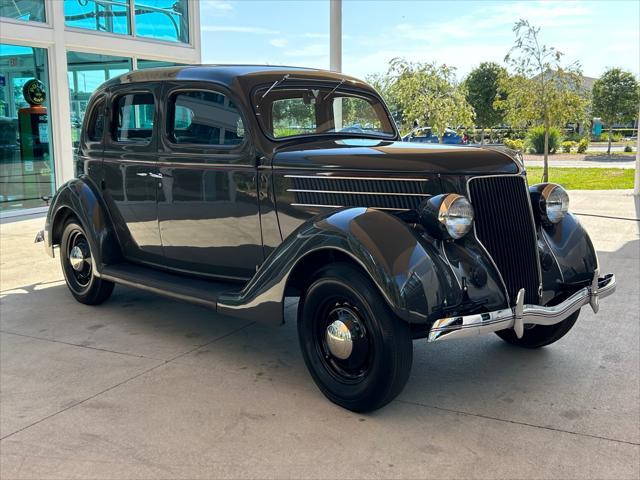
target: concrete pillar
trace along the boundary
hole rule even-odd
[[[49,63],[50,89],[51,97],[50,102],[52,109],[49,121],[52,128],[54,157],[56,168],[56,178],[58,186],[75,176],[74,161],[72,151],[72,138],[70,124],[70,97],[67,70],[67,57],[65,45],[64,8],[64,2],[51,2],[49,11],[51,15],[50,21],[53,27],[54,43],[49,50]]]
[[[330,71],[341,72],[342,70],[342,0],[330,0]]]

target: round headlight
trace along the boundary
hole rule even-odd
[[[554,224],[560,222],[564,217],[568,211],[569,207],[569,197],[566,191],[560,185],[554,184],[546,184],[542,189],[540,193],[540,210],[544,218],[549,222]]]
[[[439,222],[444,225],[450,237],[457,239],[461,238],[468,233],[472,226],[474,214],[473,209],[469,201],[463,196],[455,194],[451,194],[446,196],[439,209],[438,218]]]
[[[445,194],[432,197],[426,202],[421,210],[420,215],[421,221],[431,233],[441,238],[450,238],[457,239],[461,238],[469,232],[472,226],[474,215],[472,206],[464,196],[457,194]]]

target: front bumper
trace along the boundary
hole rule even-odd
[[[608,274],[603,277],[596,271],[591,285],[583,288],[572,295],[560,304],[552,306],[524,305],[524,289],[519,290],[515,307],[479,314],[442,318],[435,321],[429,332],[428,341],[431,342],[448,339],[455,339],[513,328],[518,338],[522,337],[525,324],[538,325],[553,325],[561,322],[588,303],[596,314],[599,308],[599,300],[612,294],[616,288],[616,282],[614,274]]]

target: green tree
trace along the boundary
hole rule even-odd
[[[504,109],[507,122],[515,126],[527,126],[533,123],[542,124],[544,128],[544,158],[543,181],[548,181],[549,130],[554,126],[561,127],[572,121],[582,121],[586,116],[587,97],[582,86],[582,77],[579,64],[575,63],[566,67],[561,66],[561,58],[563,54],[556,49],[540,43],[539,33],[540,29],[533,26],[526,20],[522,19],[515,23],[513,30],[516,36],[516,42],[505,58],[505,62],[513,69],[514,74],[499,81],[499,93],[506,97],[496,101],[496,107]]]
[[[391,60],[388,75],[390,79],[387,94],[402,112],[402,126],[408,130],[416,120],[419,124],[430,126],[440,137],[444,132],[445,128],[450,127],[456,128],[462,125],[467,126],[472,124],[473,110],[467,101],[464,89],[456,81],[454,68],[444,65],[413,63],[404,59],[396,58]]]
[[[640,86],[634,75],[618,68],[612,68],[606,72],[603,76],[594,83],[592,92],[593,98],[592,108],[594,116],[600,117],[608,127],[609,135],[608,148],[607,153],[610,154],[611,150],[611,146],[612,126],[617,123],[624,123],[633,120],[637,114],[638,104],[640,100]]]
[[[483,62],[469,74],[464,83],[466,87],[466,99],[473,109],[475,113],[475,125],[481,128],[481,144],[484,144],[484,130],[502,123],[504,116],[504,112],[500,109],[496,108],[495,102],[499,97],[498,87],[500,79],[506,78],[507,74],[506,70],[498,64],[491,62]]]

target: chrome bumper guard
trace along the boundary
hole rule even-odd
[[[524,305],[524,288],[518,292],[515,307],[485,313],[444,318],[435,321],[429,332],[428,341],[433,342],[448,339],[455,339],[513,328],[518,338],[521,338],[524,332],[524,325],[553,325],[561,322],[583,306],[589,304],[596,314],[599,309],[599,300],[612,294],[616,288],[616,282],[614,274],[608,274],[603,277],[596,271],[591,285],[583,288],[558,305],[552,306]]]
[[[45,250],[49,256],[53,258],[54,256],[54,247],[53,245],[49,246],[48,243],[47,238],[47,234],[46,230],[42,230],[38,231],[35,238],[34,243],[43,243]]]

